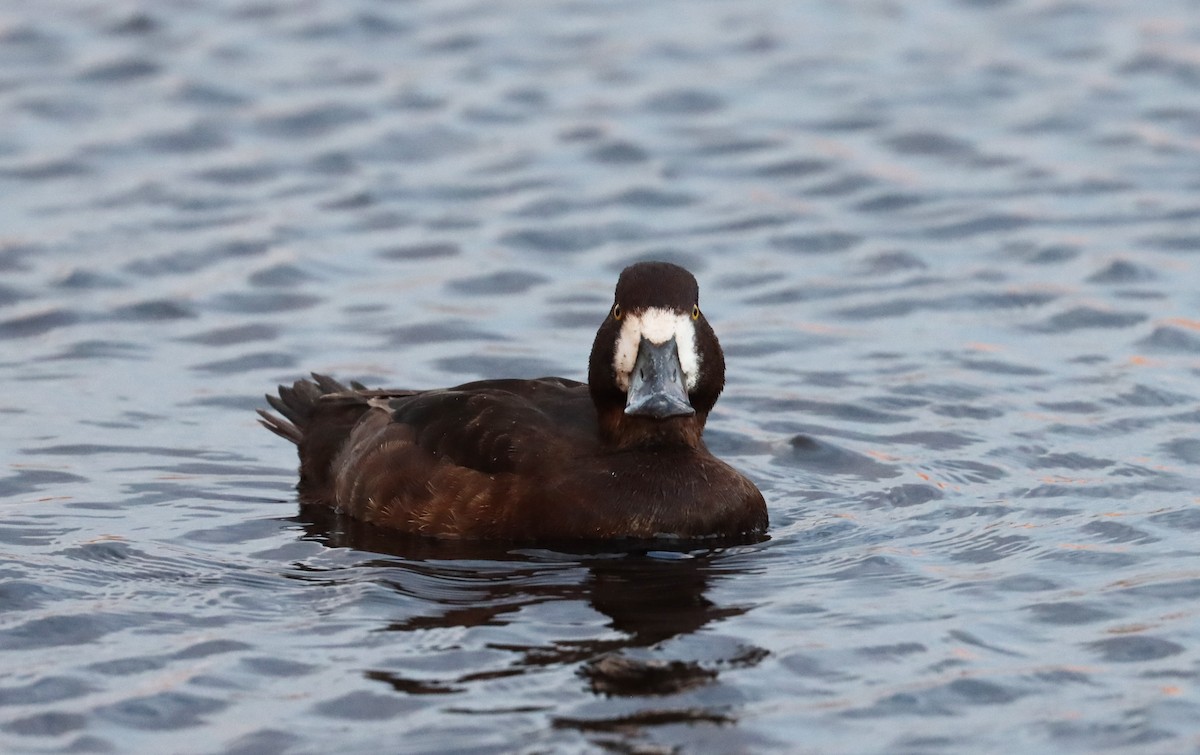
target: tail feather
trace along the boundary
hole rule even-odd
[[[322,394],[346,392],[349,388],[332,378],[328,376],[315,373],[311,373],[313,380]],[[307,385],[311,387],[312,383],[304,381]]]
[[[266,402],[283,416],[281,417],[262,409],[256,410],[260,417],[259,422],[270,431],[299,446],[311,421],[316,404],[323,395],[345,392],[351,390],[329,376],[312,373],[312,380],[304,379],[296,381],[291,387],[279,385],[278,395],[266,395]]]

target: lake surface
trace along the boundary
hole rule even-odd
[[[1200,2],[933,1],[929,2],[366,2],[322,0],[0,3],[0,750],[7,752],[346,753],[407,752],[1196,752],[1200,746]],[[709,445],[759,483],[771,507],[771,539],[733,548],[635,552],[455,546],[385,537],[294,501],[295,450],[254,423],[263,393],[314,370],[383,387],[441,387],[487,376],[581,376],[619,269],[637,259],[675,260],[698,275],[705,311],[726,346],[729,385],[710,422]]]

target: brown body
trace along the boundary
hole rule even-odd
[[[620,318],[611,315],[596,338],[588,384],[557,378],[481,381],[438,391],[372,391],[359,386],[347,387],[320,375],[267,397],[283,418],[261,411],[266,427],[297,444],[300,458],[299,495],[304,502],[327,504],[360,520],[403,531],[441,537],[523,540],[584,540],[626,538],[733,536],[764,532],[768,521],[763,496],[750,481],[707,451],[702,439],[703,425],[723,383],[723,360],[713,335],[709,366],[720,365],[713,395],[693,395],[694,414],[664,417],[632,416],[625,411],[625,395],[603,380],[613,361],[610,334]]]

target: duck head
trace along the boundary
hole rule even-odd
[[[699,307],[697,280],[685,269],[666,262],[642,262],[624,269],[617,283],[614,302],[594,341],[589,364],[589,386],[605,439],[618,446],[678,442],[697,447],[706,420],[724,386],[724,359],[720,344]]]

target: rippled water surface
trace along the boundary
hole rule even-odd
[[[932,2],[296,1],[0,2],[0,749],[7,752],[776,751],[801,752],[1194,752],[1200,743],[1200,2],[937,0]],[[640,258],[672,259],[693,269],[729,360],[728,389],[710,423],[709,444],[758,482],[771,506],[771,540],[727,549],[637,553],[453,546],[383,537],[294,502],[295,452],[253,421],[263,393],[312,369],[378,386],[433,387],[489,376],[584,375],[587,351],[622,266]]]

